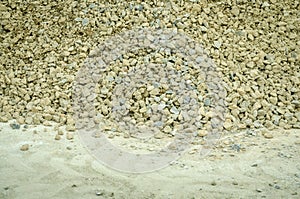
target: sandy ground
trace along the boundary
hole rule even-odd
[[[184,198],[300,198],[300,130],[294,130],[285,131],[281,130],[273,131],[273,139],[266,139],[259,133],[251,133],[247,131],[221,138],[220,147],[216,147],[207,157],[199,157],[197,153],[191,154],[187,153],[171,165],[158,171],[142,174],[132,174],[117,172],[102,165],[91,156],[75,134],[73,140],[66,140],[66,133],[61,140],[54,140],[56,133],[52,127],[45,127],[41,126],[31,127],[25,130],[23,125],[20,129],[12,129],[8,123],[0,124],[0,198],[11,199],[16,198],[29,199],[52,198],[50,199],[75,198]],[[29,150],[21,152],[20,147],[24,144],[29,144]],[[221,144],[223,140],[226,144]]]

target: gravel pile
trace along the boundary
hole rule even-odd
[[[279,0],[263,1],[230,0],[218,1],[170,1],[166,2],[150,1],[108,1],[88,1],[67,1],[29,1],[25,2],[5,1],[0,4],[0,84],[0,122],[16,119],[18,123],[50,125],[50,121],[54,121],[62,125],[66,124],[68,130],[75,130],[74,111],[72,107],[72,89],[76,75],[93,49],[97,48],[98,44],[111,37],[127,30],[143,28],[169,28],[186,34],[201,44],[216,66],[216,70],[223,81],[226,93],[227,114],[224,119],[223,127],[227,130],[264,127],[270,129],[277,126],[287,129],[300,127],[300,80],[299,51],[300,39],[299,2],[290,0],[284,3]],[[103,74],[103,79],[98,82],[96,109],[105,118],[115,118],[113,110],[120,96],[108,88],[110,86],[104,78],[117,77],[119,72],[126,68],[133,79],[136,73],[130,73],[131,67],[139,65],[143,67],[145,57],[150,56],[148,61],[153,64],[153,75],[157,73],[156,59],[170,59],[170,55],[154,51],[140,51],[135,54],[124,55],[124,59],[111,62],[110,69]],[[147,111],[153,100],[160,106],[160,99],[174,100],[169,85],[160,84],[156,87],[152,85],[139,86],[128,105],[123,111],[128,111],[136,123],[151,121],[157,125],[162,118],[151,118]],[[178,100],[169,106],[165,120],[167,124],[161,130],[166,133],[171,133],[175,128],[180,106]],[[205,99],[206,84],[197,82],[197,70],[188,79],[194,88],[200,87],[195,97],[204,96],[197,102],[201,108],[210,105],[209,98]],[[185,59],[174,55],[170,67],[179,72]],[[130,126],[125,116],[117,119],[124,124],[122,130],[127,131],[126,126]],[[115,89],[126,90],[122,79],[119,86],[115,85]],[[173,77],[178,79],[183,76],[181,71],[179,75]],[[198,134],[204,136],[206,132],[202,131]],[[165,77],[172,75],[165,71]],[[204,115],[205,121],[210,119]],[[163,97],[157,99],[158,94]]]
[[[215,141],[223,127],[226,110],[225,101],[226,93],[213,61],[208,56],[200,45],[184,34],[178,33],[176,29],[168,30],[144,28],[125,32],[103,43],[93,51],[79,72],[74,83],[74,116],[78,129],[84,128],[83,136],[87,135],[85,130],[90,130],[94,137],[100,137],[99,132],[107,131],[110,138],[123,134],[125,138],[131,137],[145,139],[153,137],[157,139],[165,138],[165,135],[179,137],[178,140],[186,140],[196,136],[205,137],[209,144]],[[101,131],[96,130],[99,125]],[[93,110],[96,104],[96,111]]]

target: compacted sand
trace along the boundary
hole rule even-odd
[[[88,153],[76,134],[73,139],[67,140],[66,132],[59,141],[54,139],[55,135],[53,128],[40,126],[30,127],[25,130],[23,125],[20,129],[12,129],[10,124],[1,124],[0,139],[0,189],[1,187],[0,198],[9,199],[13,198],[32,199],[49,198],[53,199],[70,198],[173,198],[299,198],[300,192],[300,143],[299,130],[278,130],[272,131],[273,139],[267,139],[258,132],[244,132],[221,138],[219,146],[212,150],[208,156],[200,158],[197,153],[191,154],[187,153],[167,167],[158,171],[142,174],[129,174],[115,171],[102,165]],[[19,148],[26,144],[30,146],[24,152]]]

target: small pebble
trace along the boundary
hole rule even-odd
[[[233,144],[232,146],[231,144],[231,149],[237,151],[238,153],[241,149],[241,145],[239,144]]]
[[[11,124],[10,123],[10,127],[13,129],[20,129],[20,125],[15,123]]]
[[[62,129],[58,129],[58,135],[64,135],[64,133]]]
[[[263,136],[268,139],[274,138],[273,137],[273,136],[271,132],[270,133],[267,129],[263,129],[260,131]]]
[[[234,185],[238,185],[238,182],[237,181],[233,181],[232,185],[233,184]]]
[[[201,137],[203,137],[207,135],[209,133],[205,130],[199,130],[198,132],[198,136]]]
[[[280,186],[276,184],[274,186],[275,189],[280,189]]]
[[[294,143],[297,145],[300,145],[300,140],[296,140]]]
[[[99,190],[98,189],[95,193],[96,196],[103,196],[104,194],[104,192]]]
[[[29,144],[25,144],[21,146],[20,149],[22,151],[28,151],[29,149]]]
[[[89,21],[89,19],[88,18],[84,18],[83,20],[82,18],[82,25],[84,26],[88,25]]]
[[[108,136],[108,138],[112,139],[113,137],[114,139],[115,135],[114,133],[110,133]]]
[[[74,125],[67,125],[66,128],[67,131],[75,131],[76,129]]]
[[[74,135],[70,133],[66,133],[68,134],[66,136],[67,140],[72,140],[74,137]]]
[[[273,137],[274,136],[270,133],[268,132],[263,135],[263,136],[268,139],[272,139]]]
[[[57,134],[55,137],[55,140],[60,140],[61,138],[61,136]]]
[[[69,146],[66,147],[67,150],[71,150],[73,148]]]

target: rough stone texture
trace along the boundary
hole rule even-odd
[[[271,130],[275,126],[286,128],[299,128],[300,94],[299,47],[300,43],[299,28],[299,1],[293,1],[284,2],[277,0],[265,3],[246,1],[228,1],[175,1],[166,2],[148,1],[144,2],[136,1],[125,2],[114,1],[97,3],[96,1],[90,1],[79,3],[75,1],[29,1],[25,2],[5,1],[0,4],[0,103],[0,122],[6,122],[12,119],[17,119],[20,123],[35,124],[48,124],[47,121],[54,121],[61,124],[68,124],[68,129],[73,130],[74,122],[67,123],[72,113],[72,83],[77,72],[92,49],[106,39],[123,31],[141,27],[174,28],[184,32],[202,44],[216,64],[226,86],[227,95],[228,114],[224,128],[230,130],[241,128],[258,128],[263,126]],[[107,106],[102,106],[102,112],[108,112]],[[124,65],[132,64],[124,59]],[[102,95],[107,91],[102,90]]]

